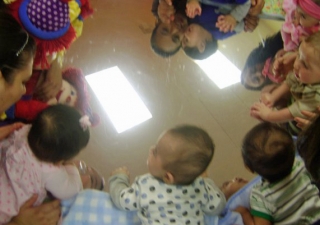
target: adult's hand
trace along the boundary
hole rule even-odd
[[[20,129],[23,125],[23,123],[18,122],[16,123],[15,123],[1,127],[0,128],[0,140],[2,140],[8,136],[14,131]]]
[[[171,0],[159,0],[158,13],[159,19],[164,23],[169,23],[174,20],[174,16],[176,11],[175,10],[172,4]]]
[[[33,206],[37,199],[37,195],[34,195],[25,203],[21,207],[18,215],[12,218],[11,222],[6,225],[55,225],[58,223],[60,216],[61,209],[60,208],[60,202],[57,200],[34,207]]]
[[[253,32],[254,30],[258,25],[259,21],[259,17],[257,16],[253,16],[249,14],[248,13],[244,20],[245,26],[244,28],[245,32]]]
[[[304,130],[309,127],[309,126],[316,117],[317,116],[319,116],[320,111],[320,107],[318,107],[317,110],[317,112],[304,111],[304,110],[300,112],[307,118],[305,118],[295,117],[294,120],[295,121],[297,122],[297,126],[303,130]]]
[[[261,13],[264,6],[265,2],[264,0],[251,0],[251,7],[248,13],[249,15],[253,16],[257,16]]]
[[[51,64],[50,68],[48,70],[45,78],[43,82],[37,85],[35,92],[35,95],[40,99],[44,101],[46,101],[56,96],[60,89],[62,84],[62,70],[60,65],[57,59],[55,59]]]

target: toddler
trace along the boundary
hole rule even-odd
[[[271,70],[273,62],[277,52],[283,48],[283,43],[280,32],[279,32],[267,38],[258,44],[260,45],[253,50],[252,50],[247,59],[243,70],[241,74],[241,82],[243,86],[247,89],[252,90],[262,90],[264,87],[273,83],[280,83],[279,79],[273,75]]]
[[[319,63],[320,57],[320,32],[318,32],[305,39],[301,44],[299,48],[299,53],[294,64],[294,71],[286,77],[286,81],[281,84],[278,88],[271,93],[265,93],[261,99],[262,103],[255,103],[251,108],[251,115],[256,118],[271,122],[287,122],[292,120],[296,117],[306,118],[301,112],[302,110],[315,111],[320,102],[320,67]],[[293,98],[293,102],[290,106],[274,112],[271,107],[282,97],[291,93]],[[296,130],[292,123],[291,127],[296,133],[300,133],[297,127]]]
[[[222,12],[225,8],[214,5],[208,5],[202,4],[202,10],[201,15],[194,18],[189,18],[189,25],[185,31],[182,40],[182,46],[185,53],[190,57],[194,59],[204,59],[208,57],[214,53],[218,49],[217,41],[225,39],[236,34],[244,29],[244,22],[238,24],[234,31],[230,31],[224,32],[220,31],[216,26],[216,24],[221,16],[223,16]]]
[[[284,22],[281,32],[284,43],[284,51],[292,51],[296,49],[299,45],[303,36],[308,36],[313,33],[319,31],[320,25],[319,27],[320,19],[320,0],[300,0],[296,1],[290,0],[285,0],[283,3],[283,7],[286,12],[285,24]]]
[[[314,224],[320,220],[320,204],[319,191],[312,181],[310,175],[307,171],[301,158],[295,158],[295,149],[293,141],[289,133],[274,124],[268,123],[260,123],[248,132],[244,139],[242,149],[242,155],[245,166],[252,172],[259,174],[263,179],[253,186],[250,197],[250,213],[244,208],[238,208],[237,211],[241,213],[245,224]]]
[[[233,9],[226,15],[220,15],[218,18],[216,25],[220,30],[220,31],[227,32],[232,31],[234,30],[237,23],[243,23],[244,18],[245,18],[248,13],[251,6],[251,1],[249,0],[188,0],[187,2],[186,9],[186,13],[189,18],[193,18],[197,15],[201,16],[202,10],[200,3],[210,5],[218,6],[229,5],[229,7]]]
[[[139,210],[138,215],[143,224],[151,224],[155,223],[164,224],[172,223],[179,224],[204,224],[204,214],[218,215],[224,208],[226,201],[223,194],[210,179],[199,176],[204,173],[212,159],[214,151],[214,145],[212,140],[208,134],[203,130],[194,126],[185,125],[176,127],[165,132],[159,137],[157,144],[150,149],[148,159],[148,165],[149,173],[136,178],[130,188],[128,173],[126,168],[120,168],[112,172],[112,176],[109,180],[109,188],[111,199],[118,208],[125,210]]]
[[[0,172],[0,185],[1,189],[0,196],[0,224],[7,223],[14,216],[18,214],[20,208],[33,194],[37,194],[38,198],[35,204],[40,205],[45,198],[48,190],[55,197],[59,199],[68,199],[83,189],[80,176],[77,168],[68,161],[77,155],[87,144],[89,140],[89,129],[90,123],[87,116],[81,117],[80,113],[75,109],[65,105],[56,105],[47,108],[39,114],[31,126],[27,125],[23,126],[20,130],[16,131],[4,141],[0,142],[1,161]]]

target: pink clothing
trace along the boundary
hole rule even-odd
[[[71,165],[63,166],[57,166],[53,164],[39,161],[33,154],[27,142],[27,136],[31,126],[27,125],[15,132],[8,138],[0,142],[0,224],[4,224],[10,221],[12,217],[18,214],[20,208],[33,194],[37,194],[38,198],[35,205],[40,205],[46,197],[48,191],[56,198],[61,199],[70,198],[82,190],[82,182],[78,171],[76,167]]]
[[[300,37],[305,36],[309,36],[314,33],[318,31],[319,31],[320,26],[318,25],[308,28],[304,28],[300,25],[295,25],[294,22],[295,15],[295,11],[297,7],[297,0],[284,0],[283,3],[283,8],[286,13],[285,20],[285,21],[282,26],[281,33],[284,44],[284,50],[287,51],[292,51],[298,48],[300,41]]]

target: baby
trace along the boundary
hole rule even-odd
[[[40,206],[49,191],[55,198],[62,199],[70,198],[79,192],[83,187],[78,169],[72,163],[67,162],[74,157],[88,144],[89,138],[89,129],[90,123],[87,116],[81,117],[81,114],[75,109],[65,105],[55,105],[47,108],[39,114],[31,126],[27,125],[23,126],[20,130],[16,131],[7,139],[0,142],[1,161],[0,170],[0,184],[1,188],[0,197],[0,224],[5,224],[14,216],[18,214],[20,208],[32,195],[37,194],[38,198],[35,204]]]
[[[188,125],[176,127],[164,132],[159,138],[157,144],[150,149],[148,159],[148,165],[149,173],[136,178],[133,184],[129,187],[129,180],[128,171],[123,167],[113,171],[109,180],[109,188],[111,199],[118,208],[125,210],[139,210],[138,215],[143,224],[150,224],[154,223],[165,224],[171,223],[180,224],[204,224],[204,214],[218,215],[222,211],[225,206],[226,201],[223,193],[215,185],[212,180],[199,176],[205,172],[212,159],[214,151],[214,145],[212,140],[208,134],[203,130],[197,127]]]
[[[319,62],[320,58],[320,33],[318,32],[305,39],[301,44],[299,48],[299,53],[294,64],[294,73],[289,74],[284,82],[275,90],[271,93],[266,93],[261,96],[261,103],[255,103],[251,109],[251,115],[256,118],[271,122],[287,122],[292,120],[296,117],[306,118],[301,112],[302,110],[315,111],[320,102],[320,66]],[[273,111],[271,107],[280,99],[291,93],[294,101],[289,107],[276,111]],[[294,124],[290,124],[290,126],[295,133],[299,133],[299,129],[295,128]]]
[[[235,28],[236,29],[222,31],[221,29],[217,28],[216,24],[219,22],[219,18],[223,17],[223,11],[231,12],[224,5],[218,6],[215,2],[210,5],[202,4],[202,10],[201,15],[194,18],[189,18],[189,25],[184,34],[182,41],[182,46],[185,53],[190,57],[194,59],[204,59],[208,57],[214,53],[218,49],[217,42],[218,40],[222,40],[232,36],[244,30],[244,22],[238,23]]]
[[[242,155],[245,166],[252,172],[258,174],[263,178],[260,182],[253,186],[250,198],[250,214],[247,209],[240,207],[236,210],[242,215],[245,224],[313,224],[320,221],[320,204],[319,191],[312,181],[310,175],[307,171],[303,162],[300,157],[295,158],[295,149],[293,141],[289,133],[275,124],[267,123],[261,123],[249,131],[244,139],[242,149]]]
[[[237,23],[243,22],[244,19],[248,13],[251,6],[251,1],[247,0],[192,0],[188,0],[187,2],[186,9],[186,13],[189,18],[193,18],[197,15],[201,16],[202,10],[200,3],[209,5],[218,6],[222,6],[227,7],[223,5],[225,5],[229,6],[232,10],[226,15],[220,15],[218,18],[216,25],[220,30],[220,31],[225,32],[233,31],[234,30]]]

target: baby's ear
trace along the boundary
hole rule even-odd
[[[201,41],[201,42],[198,47],[199,52],[202,53],[204,52],[206,46],[206,42],[205,41]]]
[[[163,181],[167,184],[174,184],[175,179],[174,178],[173,174],[169,172],[166,172],[165,176],[163,177]]]

